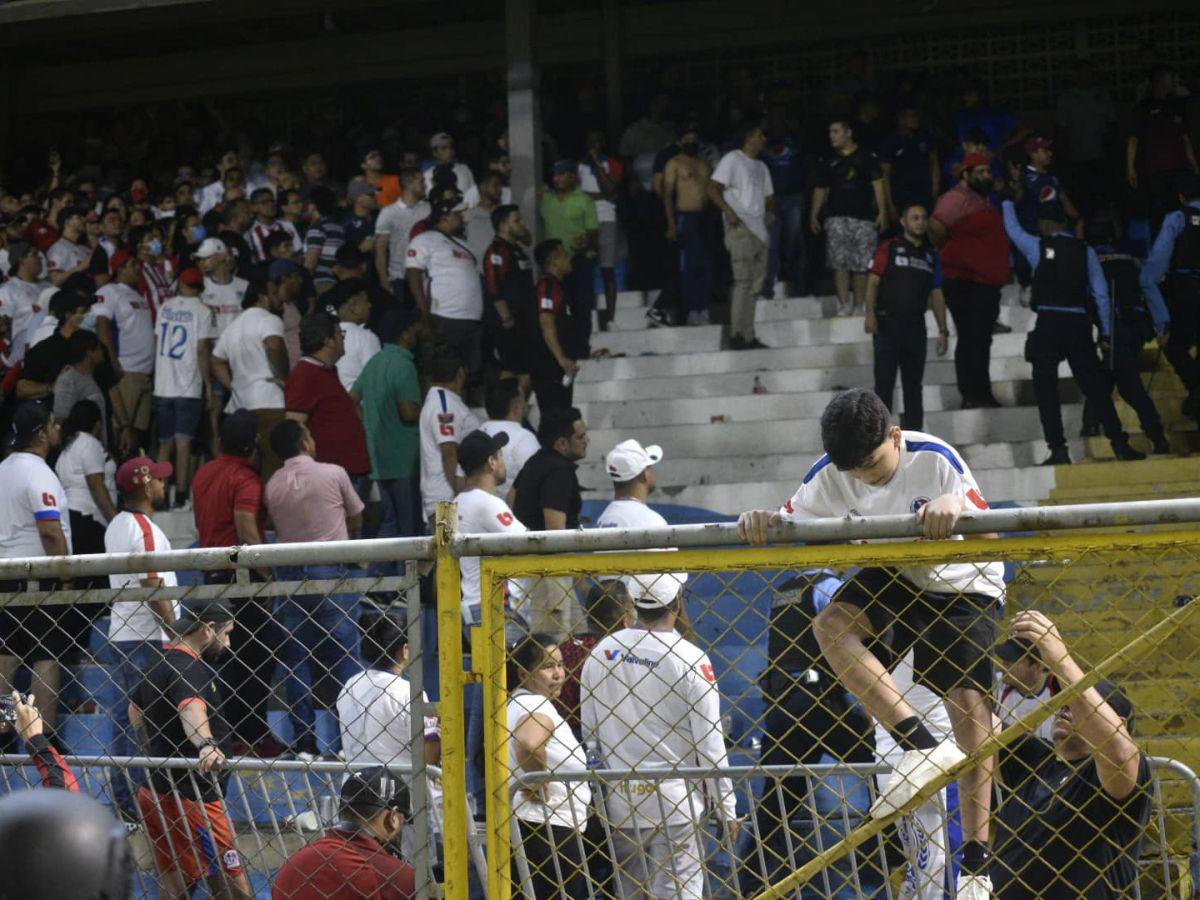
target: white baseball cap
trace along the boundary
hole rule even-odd
[[[679,595],[688,578],[688,573],[648,573],[644,574],[627,576],[623,579],[636,607],[644,609],[656,609],[668,607]]]
[[[616,482],[627,482],[637,477],[647,468],[656,464],[664,458],[661,446],[654,445],[644,448],[636,440],[630,439],[618,444],[606,457],[606,467],[608,475]]]
[[[192,256],[197,259],[206,259],[213,256],[227,251],[227,245],[221,240],[214,237],[206,237]]]

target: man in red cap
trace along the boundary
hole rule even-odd
[[[203,416],[203,398],[214,399],[211,353],[217,334],[216,316],[212,308],[203,302],[204,276],[198,268],[190,267],[179,274],[178,295],[166,301],[159,310],[153,398],[158,432],[160,461],[175,457],[175,507],[188,507],[192,443],[198,433]]]
[[[991,201],[993,178],[990,155],[973,152],[964,159],[959,184],[949,190],[938,200],[930,225],[930,232],[940,249],[943,273],[943,292],[957,331],[955,362],[958,387],[963,399],[963,409],[1000,407],[992,391],[989,369],[993,328],[998,320],[1001,288],[1011,280],[1009,244],[1000,212]]]
[[[1019,179],[1021,194],[1015,205],[1018,218],[1023,228],[1029,233],[1038,234],[1038,209],[1044,205],[1059,204],[1071,221],[1079,222],[1079,214],[1074,204],[1067,195],[1058,177],[1049,171],[1054,158],[1053,141],[1040,135],[1031,137],[1024,142],[1023,148],[1028,158],[1028,163],[1021,169]]]
[[[168,599],[136,600],[113,601],[108,634],[112,652],[112,679],[118,689],[115,706],[112,711],[114,736],[111,752],[115,755],[136,755],[139,743],[129,721],[128,707],[138,686],[174,633],[172,628],[179,614],[179,604]],[[142,553],[172,550],[168,538],[151,517],[164,501],[166,492],[165,481],[173,472],[169,462],[156,462],[145,456],[139,456],[122,463],[115,478],[122,498],[122,509],[107,526],[105,533],[105,553]],[[136,574],[115,574],[109,576],[110,587],[156,588],[177,586],[177,577],[174,571],[155,571]],[[114,799],[123,814],[132,818],[137,815],[127,778],[113,780]],[[135,783],[140,780],[140,771],[130,774]]]
[[[118,447],[125,453],[145,444],[151,416],[152,385],[156,347],[153,317],[149,302],[137,289],[142,277],[141,263],[126,246],[111,255],[109,269],[113,280],[97,291],[97,301],[94,307],[97,335],[108,350],[118,381],[112,392],[113,412],[117,428]]]

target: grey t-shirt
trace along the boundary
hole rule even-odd
[[[96,403],[101,411],[102,419],[102,432],[100,436],[101,443],[107,446],[108,440],[107,415],[103,396],[92,375],[82,373],[73,366],[66,366],[59,375],[54,386],[54,397],[53,416],[60,421],[66,419],[75,403],[81,400],[88,399]]]

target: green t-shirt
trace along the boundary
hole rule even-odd
[[[372,468],[371,477],[376,480],[389,480],[416,476],[419,470],[419,434],[417,424],[405,424],[400,418],[398,406],[402,400],[420,404],[421,396],[418,377],[413,355],[409,350],[394,344],[385,344],[381,351],[370,359],[354,384],[353,391],[361,397],[368,446]]]
[[[557,239],[562,241],[567,251],[573,255],[584,252],[591,256],[593,251],[576,247],[576,239],[600,229],[594,200],[578,189],[560,199],[553,191],[547,191],[541,196],[540,209],[546,239]]]

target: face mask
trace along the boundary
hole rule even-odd
[[[696,142],[685,142],[680,145],[680,151],[686,155],[693,156],[698,154],[699,144]]]
[[[207,231],[204,225],[192,225],[190,232],[192,242],[199,243],[203,241],[207,236]]]
[[[164,248],[163,242],[159,239],[155,238],[149,244],[149,250],[152,256],[161,256],[163,252]]]

